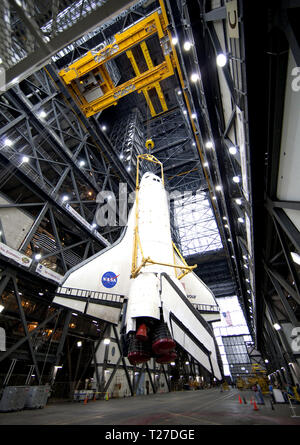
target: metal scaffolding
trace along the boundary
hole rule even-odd
[[[145,139],[142,115],[138,108],[135,108],[129,113],[127,117],[123,117],[114,123],[112,130],[110,133],[110,139],[112,144],[115,148],[119,158],[124,164],[127,171],[135,170],[136,164],[136,156],[145,152]]]

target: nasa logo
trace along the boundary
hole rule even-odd
[[[117,275],[113,272],[109,271],[105,273],[104,273],[101,280],[104,287],[109,288],[110,288],[114,287],[117,283],[118,280],[117,279],[119,275]]]

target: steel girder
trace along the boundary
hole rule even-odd
[[[6,309],[0,314],[0,322],[6,332],[6,350],[0,352],[1,371],[1,383],[7,385],[9,381],[13,385],[23,384],[26,378],[25,384],[49,384],[54,393],[56,385],[55,379],[57,368],[64,367],[63,375],[67,378],[66,384],[73,377],[75,381],[73,387],[81,380],[91,365],[92,355],[87,346],[82,355],[82,360],[78,359],[76,352],[76,341],[80,339],[85,341],[86,346],[93,344],[98,337],[100,342],[106,330],[106,323],[99,321],[95,324],[68,310],[52,306],[51,302],[55,286],[53,282],[27,271],[22,270],[11,264],[5,264],[1,259],[0,270],[0,300]],[[70,360],[76,360],[77,375],[73,375],[69,368]],[[70,352],[69,346],[71,341],[73,344]],[[74,397],[72,392],[69,397]],[[26,366],[30,367],[29,372]]]
[[[183,4],[168,1],[168,8],[172,13],[173,23],[173,31],[182,42],[188,37],[192,44],[192,50],[188,52],[179,51],[186,80],[193,72],[199,74],[199,81],[194,83],[189,82],[186,87],[191,97],[196,115],[197,129],[201,136],[201,163],[208,185],[210,197],[223,243],[227,251],[229,268],[237,284],[239,298],[250,328],[251,334],[255,333],[255,322],[249,309],[247,294],[250,286],[245,281],[245,274],[247,279],[250,268],[252,272],[254,259],[251,255],[251,246],[246,248],[248,241],[245,226],[245,214],[247,214],[250,222],[250,231],[252,218],[251,202],[244,198],[241,184],[231,182],[234,176],[241,176],[241,163],[239,152],[233,157],[229,153],[228,148],[233,145],[237,147],[238,143],[235,138],[237,124],[236,105],[245,114],[243,126],[247,119],[246,83],[245,79],[243,27],[241,19],[241,27],[240,38],[237,44],[225,36],[221,46],[215,27],[214,12],[208,10],[204,2],[196,2],[191,0]],[[225,81],[222,85],[215,62],[215,58],[221,48],[224,53],[231,53],[232,57],[224,68],[223,74]],[[232,108],[230,114],[226,118],[224,110],[228,113],[227,105],[222,102],[221,87],[223,96],[227,95]],[[207,141],[212,141],[212,149],[206,149],[205,145]],[[242,207],[235,202],[237,198],[242,198]],[[246,141],[246,158],[249,158],[248,146]],[[243,17],[243,9],[239,8],[240,17]],[[242,257],[247,254],[247,264]],[[217,189],[222,183],[222,190]],[[247,141],[247,131],[245,133]]]
[[[7,88],[11,87],[14,83],[22,80],[45,65],[58,52],[80,38],[85,34],[101,28],[105,29],[105,24],[118,21],[118,15],[126,15],[135,11],[145,1],[134,1],[122,0],[117,2],[92,2],[85,0],[80,0],[72,2],[47,2],[43,5],[33,0],[24,0],[22,4],[14,0],[6,0],[1,5],[1,35],[0,55],[5,67]]]
[[[22,206],[41,208],[40,214],[35,212],[36,219],[22,246],[24,252],[43,220],[45,214],[55,208],[56,216],[60,213],[68,216],[84,235],[81,238],[83,243],[87,242],[87,249],[97,243],[107,246],[110,242],[93,229],[96,207],[95,198],[97,193],[107,187],[114,192],[119,191],[115,173],[108,164],[98,143],[93,140],[85,127],[81,125],[75,112],[65,104],[46,72],[42,70],[20,86],[18,90],[9,92],[2,96],[1,107],[1,131],[2,149],[1,156],[4,167],[3,172],[3,184],[8,179],[12,169],[19,182],[26,184],[26,190],[23,194],[23,203],[18,201],[18,206]],[[69,247],[62,249],[58,233],[53,233],[57,247],[60,252],[68,250],[79,241],[71,243]],[[70,213],[62,199],[64,195],[69,197],[68,203],[76,212]],[[11,207],[17,206],[13,202],[15,193],[11,187],[8,192],[11,197]],[[51,219],[53,231],[58,231],[52,214]],[[65,273],[67,266],[63,259],[63,268]],[[112,230],[108,236],[112,239]],[[85,257],[89,254],[86,249]]]
[[[293,328],[299,328],[299,279],[300,273],[299,266],[292,260],[291,252],[299,252],[299,232],[286,212],[290,209],[299,211],[299,202],[278,199],[278,189],[280,155],[282,148],[282,135],[285,101],[285,90],[290,87],[287,83],[290,73],[287,72],[289,50],[297,61],[300,45],[296,43],[291,16],[299,14],[300,2],[266,2],[258,17],[253,7],[244,1],[245,13],[245,25],[247,40],[246,51],[248,63],[258,66],[261,80],[259,84],[255,81],[255,73],[249,69],[247,75],[249,123],[251,146],[251,171],[253,191],[254,244],[256,253],[257,297],[257,345],[269,362],[266,367],[273,377],[279,373],[284,384],[287,378],[280,368],[285,368],[289,380],[296,382],[300,379],[299,352],[293,346]],[[257,27],[255,37],[251,31],[255,19]],[[278,331],[273,328],[276,322],[282,327]],[[272,16],[268,29],[265,25]]]
[[[27,249],[36,250],[31,247],[34,243],[41,250],[43,259],[58,256],[60,263],[58,273],[65,273],[68,269],[88,256],[90,247],[92,253],[111,243],[93,228],[96,208],[96,195],[108,181],[114,191],[117,187],[115,181],[109,177],[109,170],[104,159],[98,155],[98,149],[89,138],[89,134],[78,124],[71,110],[66,109],[52,89],[47,90],[47,82],[43,84],[43,111],[47,117],[40,118],[41,105],[36,100],[33,91],[41,91],[41,86],[32,82],[21,86],[26,90],[27,96],[20,88],[19,97],[11,91],[1,98],[1,133],[2,147],[1,156],[2,172],[1,189],[9,199],[9,204],[5,204],[0,208],[22,208],[30,213],[33,223],[20,248],[25,253]],[[72,250],[85,245],[80,257],[74,251],[71,257]],[[34,97],[36,106],[29,111],[29,98]],[[42,232],[48,224],[49,232],[43,235],[48,241],[41,239]],[[68,204],[68,208],[62,198],[65,195],[69,197]],[[86,164],[83,168],[79,162],[84,159]],[[49,100],[44,99],[47,92],[50,96]],[[73,221],[69,226],[63,221]],[[5,230],[1,237],[5,240]],[[62,240],[67,235],[68,242]],[[12,145],[7,145],[9,140]]]

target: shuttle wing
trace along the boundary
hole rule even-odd
[[[129,291],[132,255],[133,231],[133,222],[134,209],[132,209],[129,216],[127,225],[124,229],[122,234],[119,240],[111,246],[94,255],[71,269],[67,272],[61,285],[58,289],[53,301],[55,303],[76,310],[112,323],[117,324],[119,320],[121,304],[125,296],[127,296]]]

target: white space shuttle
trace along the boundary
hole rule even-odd
[[[58,304],[114,324],[121,322],[121,334],[123,334],[123,355],[128,357],[131,364],[143,363],[155,356],[157,363],[170,363],[176,359],[176,345],[178,344],[185,350],[217,379],[222,379],[217,356],[217,347],[210,322],[220,320],[220,314],[213,294],[185,262],[178,251],[174,249],[171,237],[169,204],[164,186],[162,170],[162,178],[150,172],[144,174],[138,185],[138,170],[136,200],[129,214],[127,224],[119,240],[115,243],[76,266],[67,272],[53,302]],[[146,160],[157,159],[147,153]]]

